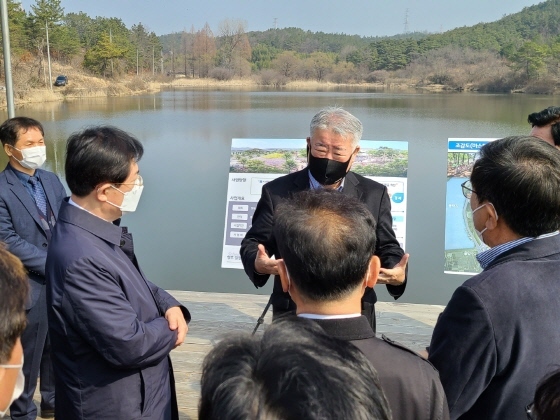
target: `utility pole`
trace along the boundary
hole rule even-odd
[[[152,63],[152,73],[154,77],[155,75],[155,46],[153,46]]]
[[[51,68],[50,49],[49,42],[48,27],[48,23],[49,22],[45,21],[46,31],[47,55],[48,59],[49,79],[49,84],[51,92],[53,90],[52,85],[52,77]]]
[[[164,74],[163,57],[163,52],[164,51],[160,50],[160,62],[161,72],[162,76]]]
[[[4,62],[6,90],[6,94],[8,118],[12,118],[15,117],[12,74],[11,69],[11,56],[8,21],[7,4],[7,0],[0,0],[0,8],[2,36]]]
[[[136,70],[137,77],[139,74],[139,51],[137,47],[136,62],[137,66],[136,64],[137,70],[136,68],[137,72]]]

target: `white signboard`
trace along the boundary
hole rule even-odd
[[[305,139],[232,139],[223,247],[222,260],[222,268],[243,269],[239,252],[241,242],[251,225],[252,218],[264,184],[278,177],[303,169],[307,166],[306,143]],[[405,250],[406,230],[407,181],[408,159],[408,142],[361,140],[359,153],[352,167],[352,171],[377,181],[387,186],[392,206],[393,228],[402,248]]]

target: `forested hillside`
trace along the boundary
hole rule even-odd
[[[560,73],[560,0],[549,0],[490,23],[482,23],[469,27],[463,27],[437,34],[418,33],[379,38],[305,31],[297,28],[273,29],[261,32],[245,32],[245,22],[225,20],[215,33],[207,26],[203,29],[160,37],[165,51],[173,52],[173,69],[194,76],[211,76],[222,78],[259,74],[263,84],[281,85],[293,79],[312,79],[343,83],[412,81],[417,85],[441,84],[456,90],[470,89],[492,91],[526,90],[531,92],[552,93],[558,88]]]
[[[56,62],[108,79],[117,79],[125,75],[138,75],[146,79],[160,74],[193,78],[213,78],[221,80],[252,77],[264,85],[282,86],[291,80],[312,80],[339,83],[360,83],[364,82],[401,83],[423,86],[437,84],[456,90],[517,91],[552,93],[560,87],[560,0],[549,0],[493,22],[458,28],[439,34],[412,33],[389,37],[362,37],[355,35],[312,32],[297,28],[271,29],[259,32],[247,32],[247,22],[225,18],[216,29],[207,25],[178,33],[158,36],[140,23],[127,27],[119,17],[91,17],[84,13],[65,13],[61,0],[36,0],[29,10],[23,10],[16,0],[8,0],[9,18],[13,66],[17,69],[16,82],[23,89],[47,85],[45,66],[47,51],[46,35],[48,31],[50,54]]]

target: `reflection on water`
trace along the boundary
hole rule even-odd
[[[67,102],[55,102],[30,105],[16,110],[16,114],[33,117],[44,123],[48,148],[48,168],[63,176],[65,141],[71,133],[90,125],[111,124],[137,135],[147,149],[139,166],[146,185],[137,212],[126,216],[124,222],[132,230],[139,259],[149,278],[160,286],[171,289],[249,293],[271,293],[271,284],[257,291],[241,270],[220,269],[220,263],[231,138],[307,138],[311,118],[322,106],[339,105],[353,113],[364,122],[364,140],[409,140],[407,251],[411,254],[408,286],[402,301],[445,304],[453,291],[466,277],[444,275],[444,228],[446,201],[447,137],[498,137],[528,133],[527,114],[554,104],[554,98],[549,96],[462,94],[431,94],[354,91],[349,92],[331,91],[325,92],[170,90],[156,94],[133,97],[92,98]],[[381,299],[392,299],[379,287]],[[1,155],[0,165],[5,165],[6,157]],[[4,111],[0,116],[3,120],[8,117]]]

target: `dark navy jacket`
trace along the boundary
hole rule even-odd
[[[441,380],[446,393],[452,419],[526,419],[524,407],[532,401],[537,383],[547,373],[555,369],[560,362],[560,234],[553,237],[538,239],[518,246],[497,257],[484,271],[468,280],[456,290],[436,325],[430,346],[429,359],[439,371]]]
[[[132,237],[120,228],[64,201],[61,207],[47,257],[47,295],[49,323],[56,373],[56,416],[57,420],[94,419],[176,419],[177,411],[169,352],[173,349],[177,336],[176,332],[170,330],[164,315],[169,307],[180,306],[179,302],[163,290],[146,280],[138,265],[133,252]],[[191,320],[188,311],[182,306],[186,320]]]

